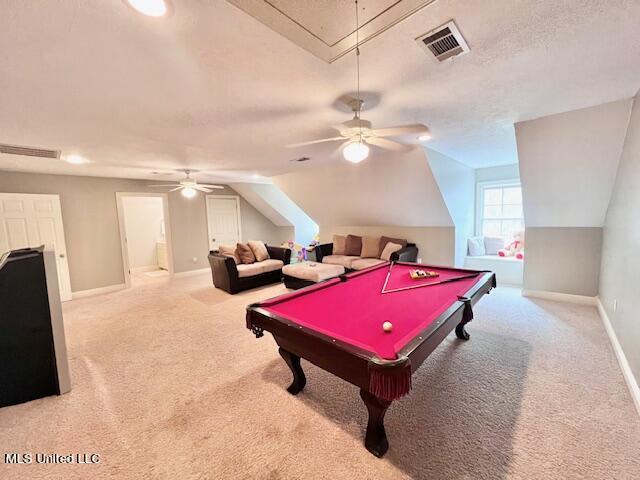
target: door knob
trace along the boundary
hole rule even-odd
[[[212,241],[214,242],[217,240],[214,238],[212,238]]]
[[[60,259],[61,258],[65,258],[65,254],[61,254],[63,253],[59,254]]]

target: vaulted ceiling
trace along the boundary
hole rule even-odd
[[[172,0],[171,15],[158,19],[140,16],[123,1],[89,2],[82,0],[3,0],[0,18],[0,142],[53,148],[86,156],[92,163],[78,167],[61,161],[0,155],[0,169],[153,178],[151,170],[166,172],[186,166],[206,171],[205,179],[223,181],[255,181],[254,175],[268,176],[303,170],[341,161],[334,144],[287,150],[283,145],[332,135],[330,127],[349,118],[349,112],[337,99],[355,90],[355,62],[353,52],[329,64],[302,48],[225,0]],[[640,85],[640,2],[629,0],[591,0],[587,2],[437,0],[368,41],[361,49],[361,83],[366,101],[364,114],[376,127],[420,122],[429,126],[434,136],[429,146],[470,166],[484,166],[516,162],[513,123],[632,96]],[[471,53],[441,64],[426,55],[413,39],[453,18],[471,47]],[[339,37],[351,21],[346,13],[319,15],[328,33]],[[359,1],[370,13],[382,1]],[[313,159],[303,164],[289,161],[305,154]],[[313,2],[330,8],[336,1]]]

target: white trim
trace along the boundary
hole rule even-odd
[[[546,291],[522,289],[522,296],[526,297],[543,299],[571,303],[594,306],[597,304],[596,299],[597,297],[586,296]]]
[[[205,273],[206,272],[211,272],[211,268],[207,268],[197,269],[188,271],[178,272],[174,274],[174,278],[179,278],[191,276]]]
[[[205,197],[205,201],[207,229],[207,245],[209,246],[209,250],[213,250],[213,248],[210,240],[211,236],[211,231],[209,223],[210,216],[209,213],[209,204],[208,199],[224,199],[235,198],[236,202],[237,221],[238,229],[238,241],[241,242],[243,241],[242,230],[241,213],[240,202],[240,196],[236,195],[211,195],[207,194]]]
[[[608,316],[599,297],[596,297],[597,304],[597,308],[608,336],[625,380],[638,413],[640,416],[640,388],[627,360],[623,350],[619,342],[616,334],[611,324]]]
[[[131,268],[131,272],[135,272],[138,273],[154,271],[159,270],[163,270],[156,264],[152,265],[151,265],[136,267]]]
[[[173,251],[171,231],[171,226],[169,210],[168,194],[164,193],[124,192],[116,192],[116,200],[119,228],[123,269],[125,284],[125,288],[131,288],[131,277],[128,250],[124,217],[124,206],[122,202],[122,197],[158,197],[162,199],[163,207],[163,215],[165,238],[167,253],[167,263],[169,275],[173,276],[174,272]]]
[[[125,284],[117,284],[113,285],[80,291],[72,292],[72,299],[76,299],[81,298],[98,295],[109,293],[127,288]]]

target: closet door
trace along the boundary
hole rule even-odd
[[[71,288],[60,200],[58,195],[22,194],[0,193],[0,252],[43,245],[54,250],[56,258],[61,301],[71,300]]]

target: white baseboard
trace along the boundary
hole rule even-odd
[[[578,304],[596,306],[597,304],[597,297],[594,297],[578,295],[562,293],[546,291],[522,289],[522,296],[533,298],[537,298],[562,302],[574,303]]]
[[[596,297],[598,310],[606,331],[619,364],[638,413],[640,416],[640,388],[637,381],[632,372],[623,350],[617,338],[617,336],[611,324],[608,316],[599,298]]]
[[[195,275],[202,274],[206,272],[211,272],[211,268],[207,266],[207,268],[198,269],[175,273],[174,274],[173,276],[177,278],[185,277]]]
[[[72,292],[72,299],[76,299],[80,298],[109,293],[127,288],[125,284],[117,284],[113,285],[80,291]]]
[[[135,273],[142,272],[146,272],[151,271],[160,270],[160,268],[157,264],[155,265],[150,265],[131,268],[131,272],[137,272]]]

